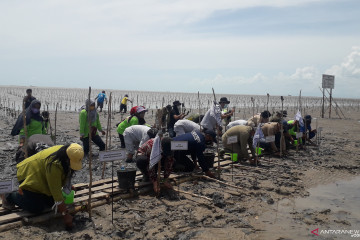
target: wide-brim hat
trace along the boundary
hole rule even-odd
[[[229,104],[230,102],[226,97],[222,97],[222,99],[221,97],[219,103],[224,103]]]
[[[175,106],[177,106],[181,105],[180,101],[177,100],[173,102],[174,107]]]
[[[66,152],[70,160],[70,168],[74,170],[78,170],[82,169],[82,160],[84,156],[84,151],[82,147],[78,144],[77,143],[73,143],[67,148]]]

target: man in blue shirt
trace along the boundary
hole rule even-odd
[[[194,171],[195,165],[193,161],[189,159],[187,155],[196,156],[198,162],[203,171],[208,176],[215,179],[215,175],[209,170],[211,166],[206,160],[204,156],[204,151],[206,147],[206,144],[211,144],[216,141],[216,133],[212,130],[205,130],[203,134],[199,131],[195,130],[191,132],[184,134],[180,136],[173,138],[173,141],[188,141],[188,151],[174,151],[174,157],[176,161],[175,165],[183,165],[185,171]]]
[[[102,91],[102,93],[99,93],[97,97],[94,99],[97,100],[97,108],[100,107],[100,112],[102,112],[103,105],[104,101],[105,101],[107,105],[107,98],[105,92],[106,91]]]

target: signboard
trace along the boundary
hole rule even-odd
[[[13,191],[13,180],[4,180],[0,181],[0,194],[9,193]]]
[[[99,154],[99,158],[100,162],[109,162],[113,161],[122,160],[126,159],[126,151],[124,150],[115,150],[113,151],[100,151]]]
[[[303,136],[303,132],[300,132],[296,133],[296,138],[302,138]]]
[[[227,138],[227,144],[230,144],[228,145],[235,143],[239,142],[238,141],[237,136],[231,136]]]
[[[335,76],[331,75],[327,75],[323,74],[322,81],[322,88],[327,88],[334,89],[334,82]]]
[[[171,150],[188,150],[188,141],[171,141]]]
[[[275,142],[275,135],[270,135],[272,136],[266,136],[265,139],[266,143]]]

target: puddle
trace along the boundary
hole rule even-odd
[[[324,230],[360,230],[360,176],[349,181],[342,180],[337,182],[325,185],[321,185],[314,188],[309,189],[309,197],[303,198],[297,198],[292,200],[288,199],[284,199],[273,205],[272,207],[275,212],[269,211],[259,216],[255,226],[264,231],[252,236],[257,239],[345,239],[354,239],[347,235],[343,235],[330,234],[318,236],[311,234],[312,230],[319,228],[319,231]]]

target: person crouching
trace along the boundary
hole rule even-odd
[[[72,144],[62,145],[57,145],[44,150],[26,159],[17,165],[17,176],[19,183],[19,191],[6,194],[1,196],[4,209],[5,208],[11,210],[17,205],[22,209],[36,214],[41,212],[48,208],[52,208],[63,215],[65,224],[67,229],[72,228],[72,216],[68,213],[67,208],[64,202],[64,198],[62,192],[62,188],[71,178],[74,171],[79,171],[82,167],[82,160],[84,156],[83,148],[79,144],[73,143]]]

